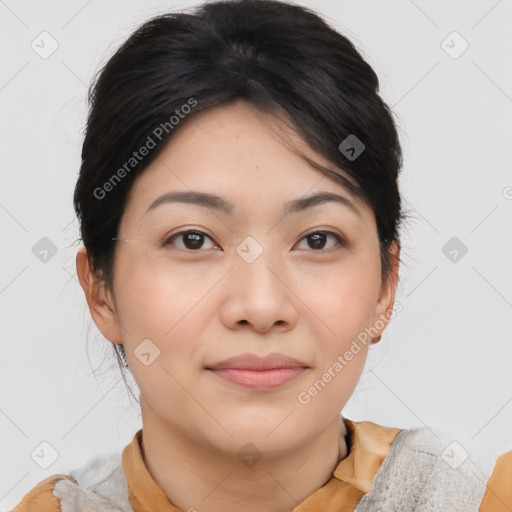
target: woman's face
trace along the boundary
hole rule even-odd
[[[121,328],[116,331],[104,316],[92,314],[99,328],[113,343],[122,341],[134,377],[140,389],[144,421],[156,421],[204,446],[233,452],[249,441],[267,453],[299,446],[312,439],[336,419],[355,388],[362,371],[371,337],[362,342],[361,334],[378,324],[381,333],[394,298],[395,280],[382,284],[376,221],[372,210],[345,188],[321,174],[285,147],[276,134],[285,128],[242,101],[200,114],[187,120],[155,161],[134,182],[120,227],[114,263],[115,306]],[[226,359],[249,354],[263,357],[274,353],[300,361],[305,368],[258,371],[226,364],[228,370],[211,370]],[[217,196],[232,206],[224,211],[218,200],[208,203],[158,201],[165,193],[198,192]],[[345,200],[312,202],[309,207],[285,210],[285,204],[310,197],[320,192],[340,195]],[[316,161],[329,167],[330,163],[312,151],[297,134],[290,132],[291,140]]]

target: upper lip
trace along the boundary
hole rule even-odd
[[[235,369],[263,370],[268,369],[308,367],[306,364],[292,357],[276,353],[269,354],[263,357],[251,353],[247,353],[232,357],[231,357],[206,368],[208,369],[215,370],[228,368]]]

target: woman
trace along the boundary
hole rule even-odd
[[[404,217],[398,186],[401,150],[391,113],[378,94],[378,77],[349,41],[306,8],[273,0],[209,2],[190,14],[163,14],[144,23],[105,65],[90,95],[91,106],[74,200],[84,246],[77,253],[77,273],[95,323],[115,349],[122,370],[130,369],[139,387],[143,427],[121,453],[96,458],[68,475],[52,475],[29,492],[14,511],[63,511],[116,510],[141,512],[291,511],[494,511],[512,508],[512,452],[502,455],[492,476],[483,474],[467,461],[454,460],[453,448],[443,434],[426,428],[408,430],[349,420],[339,415],[360,378],[370,345],[378,341],[393,314],[400,256],[399,226]]]

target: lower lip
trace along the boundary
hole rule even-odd
[[[214,370],[210,370],[216,375],[222,379],[229,382],[246,388],[262,390],[267,389],[273,389],[282,386],[295,379],[304,372],[307,368],[299,367],[291,368],[277,368],[265,370],[259,370],[237,369],[229,368]]]

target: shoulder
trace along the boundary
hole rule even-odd
[[[512,449],[498,457],[492,474],[488,482],[486,491],[481,506],[481,512],[508,512],[512,510]]]
[[[61,512],[60,501],[53,493],[56,483],[61,480],[67,480],[76,483],[74,479],[68,475],[60,474],[55,474],[41,481],[27,493],[19,504],[15,506],[11,512]]]
[[[477,512],[487,489],[486,483],[489,477],[471,460],[471,456],[461,444],[452,440],[444,433],[438,430],[423,427],[402,430],[397,434],[376,474],[370,491],[364,495],[355,512],[389,512],[404,509],[414,504],[414,510],[425,512],[433,512],[449,510],[453,512]]]
[[[122,466],[121,454],[114,453],[94,457],[78,468],[65,475],[61,474],[52,475],[35,486],[11,512],[85,512],[101,510],[130,512],[132,510],[129,503],[126,482]]]

